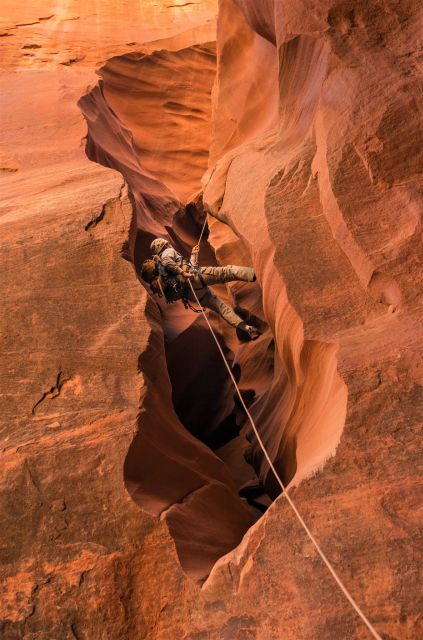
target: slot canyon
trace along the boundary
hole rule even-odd
[[[422,379],[422,105],[421,8],[410,0],[169,0],[33,1],[27,5],[5,0],[0,20],[2,133],[0,151],[2,289],[0,547],[0,638],[7,640],[361,640],[371,635],[331,576],[283,495],[242,407],[203,315],[151,295],[140,274],[154,237],[165,236],[187,259],[204,226],[200,264],[253,266],[258,280],[212,287],[242,318],[261,328],[258,340],[245,342],[213,312],[206,312],[273,464],[293,501],[342,581],[383,640],[417,640],[423,634],[421,613]]]

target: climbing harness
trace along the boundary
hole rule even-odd
[[[188,282],[195,300],[201,308],[201,311],[216,344],[240,401],[243,407],[254,432],[260,447],[275,478],[281,488],[282,494],[285,497],[307,535],[338,586],[353,608],[376,640],[383,640],[371,623],[362,611],[337,574],[315,538],[309,529],[287,491],[271,459],[261,438],[254,420],[246,404],[218,339],[198,298],[190,280]],[[200,243],[207,220],[207,215],[203,226],[198,243]]]

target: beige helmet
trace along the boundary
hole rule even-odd
[[[160,254],[169,243],[168,240],[159,237],[153,240],[150,246],[150,249],[154,255],[160,255]]]

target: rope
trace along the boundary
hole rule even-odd
[[[199,238],[197,244],[199,245],[202,239],[203,234],[207,223],[207,214],[206,214],[204,223],[203,224]]]
[[[258,442],[269,465],[269,466],[281,488],[282,494],[285,497],[307,535],[313,544],[319,555],[342,592],[368,629],[373,637],[377,640],[383,640],[355,601],[337,574],[315,538],[306,524],[287,491],[279,475],[276,470],[263,442],[261,438],[253,418],[247,407],[223,350],[203,308],[197,296],[190,280],[188,280],[192,292],[195,299],[199,306],[220,353],[238,396],[252,427]],[[205,222],[200,237],[199,243],[205,227]]]

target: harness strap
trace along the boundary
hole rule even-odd
[[[184,305],[186,309],[189,309],[195,313],[199,314],[203,313],[203,308],[197,309],[188,301],[187,300],[183,300]]]

